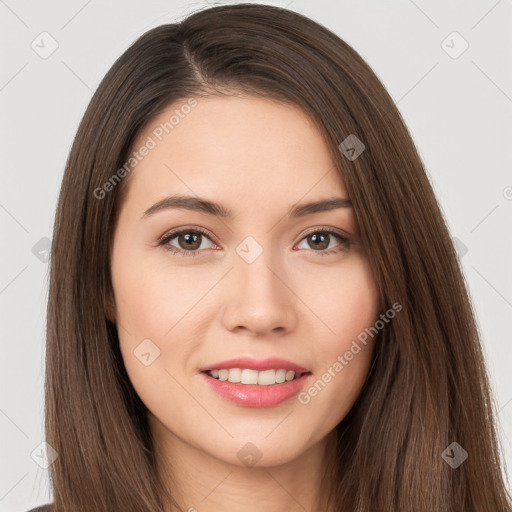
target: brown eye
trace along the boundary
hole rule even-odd
[[[329,246],[329,242],[330,240],[329,235],[327,235],[323,233],[314,233],[312,234],[307,236],[306,238],[310,240],[312,244],[311,246],[317,249],[321,250],[325,250]]]
[[[201,247],[203,240],[210,240],[207,234],[197,229],[182,229],[171,233],[160,241],[159,244],[167,250],[177,253],[183,256],[194,256],[199,255],[202,251],[202,249],[206,249],[208,247]],[[171,242],[176,238],[177,245],[171,244]]]
[[[301,242],[306,241],[307,247],[298,247],[301,248],[312,248],[312,252],[316,252],[320,255],[327,255],[340,252],[349,248],[352,243],[349,239],[336,232],[327,230],[317,230],[309,233],[303,238]],[[333,247],[329,248],[329,246],[333,240],[337,240],[339,243]]]
[[[178,235],[177,236],[178,243],[181,248],[187,250],[194,250],[199,248],[201,244],[201,234],[197,233],[190,232],[186,232]]]
[[[201,254],[206,247],[202,247],[202,242],[207,240],[213,243],[207,233],[197,228],[195,229],[181,229],[170,233],[158,243],[166,249],[180,256],[196,256]],[[309,249],[320,255],[328,255],[341,252],[349,248],[353,243],[346,237],[334,231],[317,229],[304,236],[300,243],[306,242],[308,247],[298,247]],[[329,248],[331,242],[337,240],[339,244]],[[175,239],[176,243],[171,243]]]

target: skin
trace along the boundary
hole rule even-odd
[[[155,440],[159,470],[174,467],[172,490],[184,510],[236,512],[267,509],[275,511],[316,510],[320,497],[320,482],[334,439],[334,427],[343,419],[357,398],[368,372],[373,348],[372,339],[307,405],[294,397],[271,408],[250,408],[232,404],[212,391],[198,371],[200,367],[237,356],[285,358],[311,370],[310,386],[348,349],[360,333],[378,319],[378,290],[360,239],[354,208],[340,208],[289,220],[285,215],[294,204],[348,195],[320,132],[301,109],[266,99],[242,96],[198,98],[198,104],[134,168],[114,236],[111,266],[117,326],[124,363],[136,391],[149,410],[148,421]],[[196,195],[220,202],[235,213],[231,220],[183,209],[167,209],[141,220],[144,211],[162,198],[178,193]],[[201,236],[195,248],[197,257],[181,257],[158,245],[158,239],[175,228],[204,228],[211,236]],[[156,126],[168,120],[175,109],[186,103],[186,99],[170,106],[140,133],[132,148],[141,147]],[[254,238],[264,251],[253,263],[247,263],[235,250],[248,235]],[[317,227],[316,234],[328,227],[348,237],[354,244],[347,248],[331,234],[319,249],[306,231]],[[147,367],[133,354],[143,339],[150,339],[161,354]],[[262,456],[255,466],[248,466],[236,454],[250,441]],[[181,235],[166,243],[185,252],[189,246]],[[339,253],[319,254],[337,248],[343,249]]]

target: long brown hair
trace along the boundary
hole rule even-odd
[[[194,13],[180,23],[162,25],[146,32],[117,60],[101,82],[82,119],[67,162],[56,213],[50,261],[50,280],[47,325],[45,426],[47,441],[59,454],[50,469],[55,512],[155,512],[164,510],[164,485],[156,470],[153,444],[146,420],[146,407],[134,391],[120,355],[118,332],[108,313],[114,302],[110,273],[110,253],[115,220],[130,178],[126,176],[115,186],[103,187],[127,161],[135,136],[160,112],[175,101],[215,94],[245,93],[300,105],[322,132],[350,197],[378,286],[383,312],[397,301],[404,308],[379,334],[369,374],[355,404],[336,428],[338,443],[335,463],[329,470],[329,505],[338,511],[509,512],[512,504],[505,487],[494,403],[475,318],[454,246],[417,150],[397,108],[378,78],[356,51],[328,29],[293,11],[265,5],[242,4],[213,7]],[[356,159],[347,158],[338,147],[352,133],[366,146]],[[455,468],[446,459],[456,453],[467,453],[467,459]]]

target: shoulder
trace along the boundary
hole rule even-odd
[[[52,512],[53,508],[52,504],[46,504],[32,509],[27,512]]]

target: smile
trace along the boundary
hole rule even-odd
[[[299,378],[303,372],[296,372],[292,370],[280,369],[271,369],[260,371],[252,369],[231,368],[229,369],[216,369],[206,372],[212,377],[221,381],[227,381],[233,383],[240,383],[246,385],[255,385],[266,386],[284,383]]]
[[[210,365],[199,368],[200,375],[209,389],[226,401],[239,406],[257,408],[265,408],[272,407],[285,402],[298,394],[312,378],[312,372],[307,368],[284,359],[275,357],[257,360],[250,357],[242,357],[225,361],[219,361]]]

